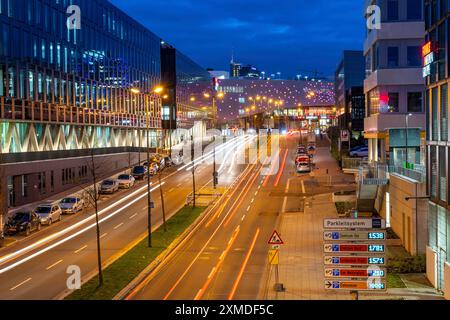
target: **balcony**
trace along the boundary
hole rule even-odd
[[[366,93],[379,86],[393,86],[416,85],[420,85],[424,86],[424,82],[421,68],[396,68],[394,69],[380,69],[373,72],[364,80],[364,92]]]
[[[364,125],[365,135],[376,133],[384,133],[389,129],[402,128],[406,128],[406,114],[392,113],[382,113],[378,114],[372,115],[364,120]],[[426,122],[426,118],[425,114],[414,114],[408,119],[409,125],[408,123],[409,128],[417,128],[421,130],[421,131],[425,131]]]
[[[423,39],[425,36],[425,25],[423,21],[402,21],[398,22],[386,22],[381,24],[381,29],[377,30],[371,30],[367,35],[364,45],[364,54],[366,55],[375,43],[380,40],[396,40],[400,39],[404,40],[411,39]]]

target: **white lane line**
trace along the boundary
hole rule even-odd
[[[282,208],[281,212],[284,213],[286,212],[287,203],[288,199],[287,195],[286,197],[284,197]],[[288,179],[288,180],[285,192],[287,194],[289,193],[290,183],[291,183],[291,179]]]
[[[128,218],[131,219],[129,220],[133,219],[138,216],[138,213],[136,213]]]
[[[120,223],[120,224],[114,227],[114,230],[116,230],[122,226],[124,225],[124,223]]]
[[[251,208],[251,206],[248,206],[247,210],[245,211],[249,212]]]
[[[100,239],[101,239],[107,236],[109,234],[107,233],[106,233],[102,235],[101,234]]]
[[[216,267],[214,267],[210,273],[208,277],[209,280],[211,277],[212,277],[216,270]]]
[[[10,291],[14,291],[16,289],[32,280],[31,276],[30,278],[29,278],[26,280],[15,286],[11,288],[10,287]]]
[[[252,205],[253,204],[255,200],[254,197],[251,201]]]
[[[169,193],[173,192],[175,189],[176,188],[172,188],[167,192]]]
[[[74,252],[76,254],[80,253],[82,251],[88,247],[87,245],[84,246]]]
[[[257,196],[259,192],[260,191],[256,191],[254,195]]]
[[[61,260],[60,260],[55,263],[51,265],[46,268],[47,271],[53,268],[63,262],[62,258]]]
[[[45,238],[38,241],[31,245],[12,253],[7,255],[0,258],[0,265],[7,261],[30,251],[59,237],[64,235],[90,221],[95,219],[95,214],[59,232],[57,232]],[[94,223],[81,231],[67,238],[60,241],[56,244],[43,249],[36,254],[32,254],[32,258],[25,258],[19,263],[12,264],[15,266],[19,265],[43,253],[48,251],[57,246],[81,234],[94,227],[96,224]],[[139,193],[147,188],[147,186],[144,186],[131,194],[127,196],[107,207],[99,211],[99,216],[102,215],[111,209],[130,199],[134,197]],[[120,212],[124,210],[147,195],[145,193],[136,199],[126,204],[121,208],[117,209],[116,211],[102,219],[101,222],[105,221],[111,218]],[[0,269],[0,274],[1,274],[13,268],[8,267],[4,269]],[[156,190],[159,186],[158,184],[152,191]]]
[[[242,218],[242,222],[245,220],[246,216],[245,214]]]
[[[304,185],[304,180],[302,180],[301,183],[302,189],[302,193],[305,194],[306,192],[305,183]]]

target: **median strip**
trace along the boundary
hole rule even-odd
[[[121,257],[106,268],[103,273],[104,279],[104,285],[98,289],[98,278],[94,277],[83,285],[81,289],[74,292],[65,298],[67,300],[111,300],[129,284],[170,246],[201,214],[206,208],[197,208],[185,207],[167,221],[167,232],[165,232],[162,226],[155,231],[152,235],[153,247],[149,249],[147,245],[148,242],[147,237],[140,242]]]

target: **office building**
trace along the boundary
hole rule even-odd
[[[120,171],[144,160],[147,147],[154,151],[165,145],[162,127],[162,102],[166,93],[156,94],[153,89],[161,85],[161,39],[106,0],[84,1],[56,1],[36,0],[32,1],[0,1],[0,152],[3,176],[0,181],[3,206],[0,210],[5,213],[5,207],[16,207],[46,199],[91,181],[92,167],[97,168],[96,174],[99,179]],[[180,67],[176,70],[180,79],[194,87],[199,78],[195,75],[189,79],[189,75],[198,73],[198,65],[183,63],[186,59],[180,58]],[[79,5],[82,13],[80,28],[68,28],[66,22],[69,16],[66,12],[69,4]],[[181,106],[179,119],[188,123],[198,113]],[[93,166],[91,159],[92,154],[95,161]]]
[[[427,152],[428,194],[431,198],[429,205],[427,261],[427,270],[428,278],[435,287],[445,293],[445,297],[450,300],[450,199],[449,176],[450,141],[448,133],[449,123],[449,97],[448,90],[450,79],[449,48],[449,5],[447,1],[434,1],[426,0],[425,5],[426,36],[423,48],[424,63],[423,74],[426,80],[427,88],[425,97],[427,114]]]
[[[339,126],[341,130],[349,130],[350,132],[361,133],[364,129],[365,107],[365,101],[364,97],[363,86],[365,75],[365,59],[362,51],[355,51],[345,50],[335,73],[335,90],[336,100],[335,105],[341,116],[339,116]]]

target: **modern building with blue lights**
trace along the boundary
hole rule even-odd
[[[75,187],[82,181],[88,181],[90,173],[86,168],[90,154],[94,154],[100,166],[98,176],[107,176],[144,160],[138,151],[145,152],[147,147],[147,131],[150,137],[148,146],[154,151],[166,146],[162,123],[163,100],[166,94],[154,94],[154,87],[164,86],[161,73],[161,38],[156,35],[106,0],[0,0],[0,162],[6,178],[1,180],[1,196],[6,198],[4,207],[13,207],[42,200]],[[173,115],[178,125],[181,117],[186,128],[205,118],[204,112],[196,110],[197,105],[191,105],[187,102]],[[171,72],[178,74],[201,74],[208,77],[208,72],[192,61],[187,69],[181,62]],[[80,7],[81,29],[68,28],[67,21],[74,12],[67,10],[71,4]],[[192,75],[191,86],[198,82],[211,83]],[[170,134],[177,126],[168,128]],[[178,99],[172,101],[177,108]]]

